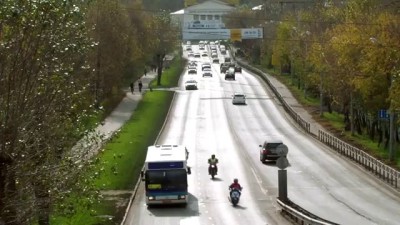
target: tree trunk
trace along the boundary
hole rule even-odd
[[[35,201],[35,202],[38,220],[38,224],[41,225],[49,225],[50,223],[49,216],[50,214],[49,193],[47,192],[48,188],[44,185],[39,182],[35,182],[37,183],[34,183]]]
[[[2,187],[4,192],[2,193],[1,194],[0,199],[2,206],[0,213],[1,218],[3,219],[5,224],[10,225],[18,225],[20,224],[15,203],[17,190],[16,185],[16,179],[14,171],[10,170],[9,169],[9,165],[8,165],[4,167],[5,169],[5,174],[1,174],[5,178],[1,183],[5,185]]]
[[[375,136],[375,132],[376,126],[377,124],[375,120],[374,121],[373,120],[370,128],[369,133],[368,133],[371,140],[374,140]]]
[[[354,115],[353,100],[353,94],[354,93],[350,92],[350,119],[351,117],[350,121],[350,125],[351,135],[354,136],[354,124],[355,120]]]
[[[0,224],[4,224],[5,222],[3,218],[5,210],[6,201],[5,197],[6,183],[6,169],[7,165],[6,161],[8,161],[2,157],[0,157]]]
[[[158,54],[156,60],[157,58],[157,85],[160,86],[161,84],[161,80],[163,65],[165,54]]]
[[[381,123],[378,127],[377,125],[378,140],[378,147],[379,147],[383,140],[383,133],[381,125]]]

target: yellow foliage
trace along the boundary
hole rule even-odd
[[[184,6],[187,7],[198,4],[197,0],[184,0]]]

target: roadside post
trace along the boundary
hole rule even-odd
[[[288,148],[286,145],[282,144],[278,146],[277,147],[277,153],[279,157],[276,162],[277,167],[279,168],[278,173],[278,195],[279,193],[278,199],[282,201],[283,203],[287,203],[288,202],[287,191],[287,171],[285,170],[289,165],[289,163],[286,157],[288,153]]]

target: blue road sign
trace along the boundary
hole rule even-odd
[[[389,117],[389,113],[388,115],[387,110],[381,109],[378,114],[379,114],[379,118],[382,119],[388,119]]]

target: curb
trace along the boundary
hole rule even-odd
[[[120,225],[124,225],[133,201],[135,199],[139,186],[141,183],[141,177],[139,177],[134,189],[130,198],[127,206],[125,212],[123,219],[120,224]],[[169,117],[173,104],[170,104],[170,106],[163,124],[158,134],[154,143],[155,144],[157,143],[160,136],[164,129]],[[176,92],[174,92],[174,95],[171,102],[173,102],[175,98],[176,94]],[[178,82],[179,83],[181,78],[180,78]],[[144,165],[142,169],[143,171],[144,167]]]

